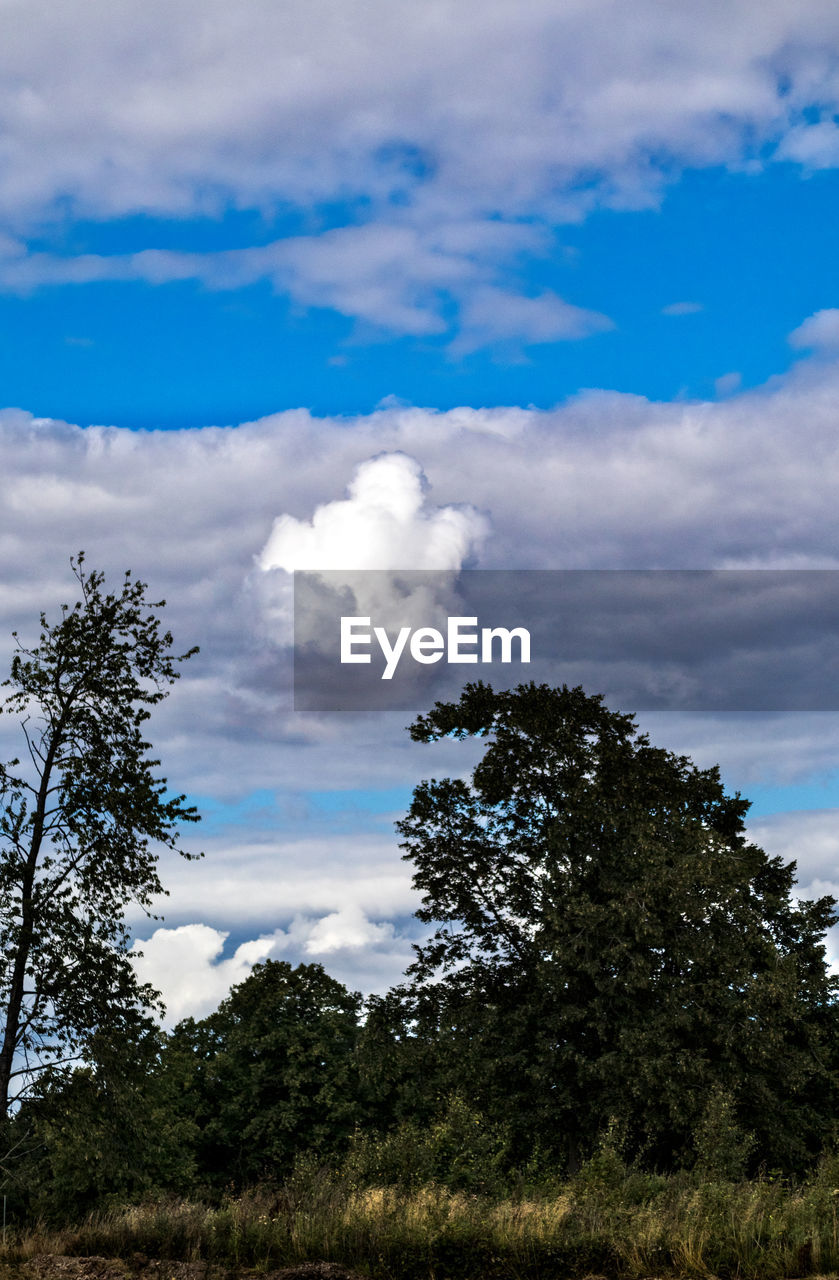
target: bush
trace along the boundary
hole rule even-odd
[[[435,1184],[453,1191],[500,1192],[510,1179],[506,1169],[506,1135],[487,1123],[458,1096],[448,1097],[440,1116],[426,1127],[408,1119],[386,1134],[356,1131],[344,1168],[351,1182],[358,1186],[387,1185],[410,1189]]]
[[[754,1135],[745,1132],[737,1122],[734,1101],[729,1092],[717,1087],[711,1092],[704,1112],[694,1134],[696,1157],[695,1171],[699,1178],[706,1181],[719,1181],[736,1182],[745,1178],[749,1160],[755,1146]]]

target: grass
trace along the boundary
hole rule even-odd
[[[839,1271],[839,1191],[823,1178],[796,1190],[772,1181],[692,1184],[687,1178],[665,1178],[626,1173],[621,1178],[583,1179],[528,1197],[497,1199],[456,1192],[435,1186],[410,1191],[389,1187],[354,1188],[324,1173],[272,1193],[263,1189],[213,1207],[193,1202],[162,1202],[95,1213],[74,1229],[54,1230],[32,1227],[9,1240],[4,1261],[16,1263],[41,1253],[114,1256],[214,1262],[238,1270],[266,1270],[297,1262],[320,1260],[339,1262],[382,1280],[559,1280],[563,1277],[736,1277],[745,1280],[774,1280]]]

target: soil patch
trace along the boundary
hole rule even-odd
[[[17,1264],[5,1264],[0,1270],[0,1280],[258,1280],[367,1280],[358,1273],[337,1263],[321,1261],[304,1262],[265,1272],[257,1272],[247,1269],[237,1272],[229,1268],[200,1262],[153,1260],[137,1254],[126,1260],[102,1257],[78,1257],[44,1254]]]

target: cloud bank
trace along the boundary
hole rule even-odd
[[[277,771],[272,752],[290,741],[308,743],[327,730],[287,719],[287,680],[266,644],[261,601],[251,587],[256,566],[347,555],[358,563],[463,564],[489,568],[834,568],[839,562],[839,444],[834,426],[839,367],[824,350],[756,391],[734,392],[721,401],[662,403],[617,393],[585,392],[550,412],[517,408],[434,410],[398,406],[353,419],[317,419],[301,409],[233,427],[171,432],[134,432],[105,426],[87,429],[10,410],[0,412],[0,546],[5,564],[0,594],[0,640],[72,594],[67,555],[79,547],[112,575],[130,567],[167,601],[178,643],[203,645],[162,714],[185,784],[203,793],[229,796],[273,783]],[[350,754],[333,768],[358,783]]]
[[[578,338],[608,328],[609,319],[551,291],[527,289],[520,267],[555,252],[557,230],[599,208],[649,209],[683,169],[722,166],[751,172],[780,161],[811,171],[839,164],[839,15],[830,0],[757,0],[664,7],[656,0],[557,5],[547,0],[434,0],[429,6],[386,0],[348,6],[335,0],[284,3],[250,0],[233,8],[219,0],[68,0],[59,11],[45,0],[5,0],[0,55],[0,287],[11,290],[107,280],[198,281],[211,288],[235,288],[263,279],[304,306],[324,307],[395,333],[427,338],[456,326],[455,353],[498,342],[538,343]],[[246,212],[257,216],[228,246],[187,253],[164,219],[209,221]],[[98,250],[91,227],[136,216],[129,250]]]
[[[6,173],[0,204],[12,221],[44,216],[69,199],[83,216],[108,217],[140,210],[184,216],[281,200],[312,206],[341,194],[363,193],[383,208],[408,201],[433,212],[521,214],[541,202],[570,217],[600,200],[622,208],[654,199],[669,166],[739,163],[764,151],[814,167],[836,164],[839,18],[830,0],[755,0],[662,8],[655,0],[556,5],[546,0],[439,0],[420,9],[404,0],[378,0],[349,8],[333,0],[275,6],[268,0],[250,0],[233,10],[220,0],[70,1],[59,12],[44,0],[6,1],[0,70]],[[588,190],[572,193],[586,176]]]
[[[150,731],[174,787],[222,806],[188,841],[208,854],[203,863],[166,863],[163,876],[172,896],[159,904],[169,929],[194,925],[235,935],[230,956],[217,937],[200,931],[178,936],[196,958],[195,999],[205,1000],[262,953],[233,947],[271,937],[286,957],[338,956],[351,983],[378,982],[352,937],[370,937],[375,955],[402,955],[404,932],[364,932],[408,917],[416,904],[391,824],[420,778],[462,772],[472,764],[468,744],[411,744],[404,712],[344,721],[291,714],[287,675],[265,634],[260,602],[251,586],[260,554],[319,556],[353,536],[355,554],[392,554],[389,538],[401,539],[399,555],[421,554],[429,538],[447,564],[471,555],[479,568],[839,567],[839,447],[835,421],[839,365],[826,344],[757,391],[734,391],[722,401],[665,403],[604,392],[584,393],[551,411],[464,408],[447,412],[396,406],[354,419],[317,419],[299,410],[228,428],[167,432],[86,429],[9,409],[0,413],[0,549],[5,567],[0,592],[0,637],[8,661],[13,627],[25,642],[35,636],[38,613],[73,597],[67,554],[83,546],[92,564],[117,577],[128,567],[168,601],[168,619],[180,648],[202,645]],[[657,718],[653,740],[746,780],[783,782],[834,769],[839,742],[836,716],[747,718]],[[804,885],[823,879],[822,854],[803,823],[797,855]],[[13,725],[0,723],[5,759],[20,751]],[[352,812],[351,789],[373,795],[367,812]],[[342,913],[343,945],[326,920]],[[149,942],[149,925],[141,918],[134,927]],[[768,837],[788,840],[776,821]],[[294,919],[311,922],[294,934]]]

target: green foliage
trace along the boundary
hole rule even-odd
[[[618,1197],[625,1186],[628,1170],[622,1152],[620,1126],[612,1119],[602,1135],[595,1151],[582,1165],[572,1180],[573,1194],[578,1201]]]
[[[755,1137],[745,1133],[737,1120],[734,1100],[730,1092],[716,1086],[711,1092],[706,1108],[695,1130],[694,1141],[696,1152],[696,1175],[704,1181],[728,1181],[735,1182],[745,1178],[750,1158],[755,1146]]]
[[[197,1124],[196,1151],[199,1175],[214,1186],[246,1185],[264,1178],[276,1181],[289,1174],[299,1153],[306,1151],[323,1158],[343,1150],[360,1116],[355,1052],[361,999],[325,973],[320,964],[292,966],[284,962],[268,961],[257,966],[212,1015],[202,1021],[186,1020],[175,1029],[166,1053],[166,1067],[182,1081],[178,1112]]]
[[[166,779],[156,775],[143,734],[144,723],[178,675],[176,664],[191,655],[173,656],[171,634],[162,632],[157,614],[163,602],[147,602],[144,584],[126,575],[119,593],[105,593],[103,574],[85,571],[81,554],[74,566],[81,598],[52,625],[42,614],[39,643],[31,649],[19,644],[11,667],[5,711],[21,719],[28,759],[0,767],[0,1004],[5,1011],[0,1036],[0,1115],[32,1082],[40,1069],[88,1054],[101,1029],[129,1044],[148,1032],[155,992],[138,984],[127,953],[130,941],[123,914],[129,901],[147,909],[162,889],[157,870],[158,848],[177,849],[177,823],[198,820],[182,796],[168,797]]]
[[[361,1129],[355,1133],[344,1167],[346,1175],[361,1186],[382,1185],[416,1188],[433,1184],[444,1186],[453,1191],[499,1192],[509,1181],[506,1133],[490,1126],[456,1094],[447,1099],[438,1117],[429,1123],[406,1119],[385,1135]]]
[[[834,1144],[822,1152],[810,1179],[810,1185],[826,1190],[829,1195],[839,1197],[839,1151]]]
[[[404,1121],[430,1125],[438,1114],[440,1097],[458,1093],[458,1082],[436,1093],[432,1084],[441,1078],[441,1058],[445,1051],[438,1035],[421,1035],[413,1017],[413,1004],[400,989],[395,989],[383,997],[373,996],[366,1001],[366,1019],[360,1032],[356,1055],[359,1075],[360,1097],[366,1124],[378,1131],[387,1131]]]
[[[776,1167],[799,1168],[814,1156],[837,1095],[826,1051],[835,1034],[835,983],[825,967],[823,933],[836,919],[833,899],[793,903],[794,866],[769,857],[745,837],[746,800],[725,794],[716,768],[699,770],[688,759],[651,746],[629,716],[612,712],[581,689],[527,685],[499,694],[481,683],[466,686],[458,703],[440,704],[410,727],[416,740],[480,735],[488,745],[470,780],[432,780],[418,785],[407,817],[397,825],[423,901],[417,916],[437,928],[409,970],[412,983],[401,992],[414,1038],[437,1049],[432,1087],[441,1092],[457,1088],[491,1121],[511,1117],[515,1161],[539,1142],[573,1171],[612,1116],[620,1123],[631,1152],[653,1166],[677,1166],[691,1159],[694,1132],[713,1088],[736,1089],[741,1123],[758,1138],[757,1157]]]
[[[633,1213],[638,1206],[651,1203],[668,1189],[668,1180],[662,1175],[646,1172],[638,1167],[627,1165],[622,1151],[623,1143],[619,1125],[612,1119],[601,1136],[595,1151],[583,1164],[571,1180],[568,1187],[571,1203],[580,1225],[588,1223],[595,1234],[605,1218],[616,1218]]]
[[[9,1187],[18,1206],[25,1205],[27,1216],[54,1222],[76,1219],[93,1207],[128,1201],[144,1195],[166,1191],[183,1193],[191,1189],[194,1179],[193,1145],[194,1125],[188,1118],[177,1116],[171,1076],[164,1076],[160,1069],[161,1036],[149,1033],[126,1054],[125,1047],[99,1037],[93,1047],[94,1065],[67,1072],[43,1072],[33,1093],[16,1114],[14,1124],[25,1151],[13,1167]]]
[[[139,727],[177,673],[143,586],[126,579],[121,596],[103,595],[101,576],[78,571],[84,599],[14,664],[11,709],[37,718],[26,727],[38,786],[2,770],[0,941],[5,943],[6,1042],[35,1056],[24,1103],[0,1117],[0,1172],[17,1203],[46,1220],[164,1192],[206,1194],[219,1210],[137,1216],[152,1253],[158,1229],[175,1252],[261,1265],[316,1256],[359,1261],[375,1248],[384,1274],[576,1274],[598,1269],[641,1275],[663,1269],[785,1275],[804,1259],[839,1257],[823,1226],[837,1217],[836,1161],[827,1156],[799,1201],[777,1183],[745,1184],[755,1167],[801,1172],[836,1128],[836,989],[824,962],[823,931],[835,919],[833,899],[793,903],[794,869],[747,842],[744,800],[726,795],[717,772],[651,746],[632,721],[579,690],[524,686],[505,694],[468,684],[458,704],[439,704],[411,728],[414,738],[482,736],[487,748],[470,781],[422,782],[399,829],[423,899],[419,917],[436,926],[401,987],[370,1001],[363,1028],[360,999],[316,965],[260,964],[210,1016],[160,1037],[147,1014],[154,996],[133,978],[122,911],[130,895],[146,906],[159,890],[153,842],[175,847],[175,821],[196,816],[154,774]],[[527,1205],[538,1243],[517,1222]],[[224,1198],[262,1182],[260,1197]],[[693,1168],[674,1180],[660,1171]]]

